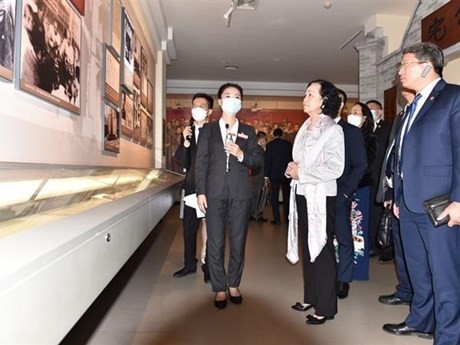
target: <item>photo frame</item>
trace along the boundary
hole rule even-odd
[[[118,55],[115,50],[110,46],[104,44],[103,53],[103,94],[106,99],[116,105],[120,105],[120,59]]]
[[[152,84],[149,79],[148,81],[147,79],[147,84],[148,88],[147,93],[148,94],[147,101],[147,109],[148,113],[153,114],[154,110],[154,89]]]
[[[70,0],[73,5],[82,16],[86,15],[85,14],[85,0]]]
[[[133,91],[134,58],[135,34],[133,25],[125,8],[123,11],[123,62],[122,85],[128,92],[132,93]]]
[[[120,114],[117,108],[112,104],[103,100],[102,104],[103,112],[103,125],[104,133],[103,150],[116,153],[120,153]]]
[[[148,73],[148,62],[146,53],[145,49],[141,46],[141,89],[140,87],[141,95],[141,105],[145,108],[147,108],[148,90],[148,85],[147,81]]]
[[[121,113],[121,123],[122,135],[132,138],[133,133],[134,119],[134,102],[132,97],[126,92],[122,90]]]
[[[147,112],[143,109],[141,112],[140,117],[140,145],[145,146],[147,143],[147,137],[148,137],[147,133],[148,129],[147,124],[147,120],[148,116]]]
[[[18,11],[17,22],[20,40],[16,57],[15,79],[16,87],[33,95],[56,105],[76,114],[80,114],[81,94],[80,73],[81,65],[81,17],[67,0],[53,0],[38,2],[31,0],[23,0]]]
[[[134,89],[133,94],[133,128],[132,139],[138,142],[140,141],[141,133],[141,108],[140,95],[138,91]]]
[[[111,0],[110,15],[110,34],[111,32],[110,40],[110,44],[120,56],[121,55],[122,37],[122,5],[120,0]]]
[[[15,49],[15,35],[16,13],[16,0],[3,0],[3,12],[0,24],[0,77],[9,81],[13,80]]]
[[[140,88],[141,86],[141,53],[142,47],[140,41],[136,35],[135,40],[135,42],[134,47],[135,45],[134,52],[134,66],[133,83],[135,87]]]
[[[151,116],[147,116],[147,142],[146,147],[150,149],[154,148],[153,147],[153,136],[154,138],[153,131],[153,119]]]

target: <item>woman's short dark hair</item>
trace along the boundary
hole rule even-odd
[[[197,93],[193,96],[192,101],[192,102],[197,98],[201,98],[206,99],[206,100],[208,104],[208,108],[211,109],[212,109],[214,104],[214,100],[213,97],[205,93]]]
[[[430,42],[421,42],[405,48],[402,53],[403,55],[408,54],[414,54],[416,58],[420,61],[425,62],[430,62],[433,66],[435,72],[441,77],[443,72],[444,62],[444,56],[443,52],[441,48],[435,44]]]
[[[334,84],[328,81],[320,79],[318,79],[310,82],[307,86],[307,89],[311,84],[316,83],[320,84],[321,88],[320,90],[320,94],[323,99],[322,109],[322,113],[331,117],[332,118],[336,118],[341,104],[341,100],[339,96],[338,91]]]
[[[226,89],[231,87],[235,88],[239,90],[241,97],[241,101],[243,98],[243,90],[241,86],[235,83],[230,83],[230,82],[222,85],[219,89],[217,95],[218,99],[221,99],[221,97],[223,93]]]
[[[363,124],[361,128],[363,133],[373,133],[374,129],[374,121],[371,110],[370,109],[367,105],[361,102],[358,102],[354,105],[359,105],[361,108],[362,113],[365,118],[365,122]]]

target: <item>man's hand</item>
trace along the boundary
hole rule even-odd
[[[237,144],[232,142],[229,142],[224,145],[224,149],[226,154],[230,154],[234,156],[238,159],[241,159],[243,156],[243,152]]]
[[[437,220],[440,220],[449,215],[450,219],[447,225],[450,227],[457,226],[455,225],[460,225],[460,203],[458,202],[453,202],[438,216]]]
[[[393,212],[397,219],[398,218],[399,220],[399,206],[397,205],[395,204],[397,203],[393,203]]]
[[[206,213],[207,205],[206,195],[201,194],[197,196],[197,200],[198,206],[203,213]]]
[[[191,126],[186,126],[183,131],[182,134],[184,138],[185,141],[188,141],[188,136],[189,138],[192,134]]]

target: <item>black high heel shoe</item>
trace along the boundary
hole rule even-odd
[[[243,298],[241,294],[238,289],[239,295],[237,296],[232,296],[230,292],[230,288],[228,291],[228,292],[230,299],[231,302],[235,304],[241,304],[243,300]]]
[[[216,308],[221,310],[226,308],[227,304],[227,297],[225,294],[225,299],[223,300],[216,300],[218,292],[217,291],[215,296],[214,303],[214,304]]]
[[[319,325],[323,324],[328,320],[333,320],[334,318],[334,316],[329,316],[331,317],[326,316],[319,318],[313,315],[309,314],[306,318],[307,318],[306,323],[312,325]]]

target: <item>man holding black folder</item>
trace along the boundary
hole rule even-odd
[[[394,177],[394,210],[400,221],[402,242],[408,270],[414,293],[409,314],[404,322],[397,324],[385,324],[382,329],[396,335],[416,335],[429,338],[434,332],[435,345],[460,344],[460,165],[460,86],[446,83],[442,78],[444,59],[442,50],[433,43],[424,42],[405,48],[399,68],[399,75],[402,86],[415,91],[416,95],[409,111],[398,131],[395,142]],[[451,203],[441,215],[450,217],[449,223],[435,228],[424,209],[424,201],[448,193]]]

